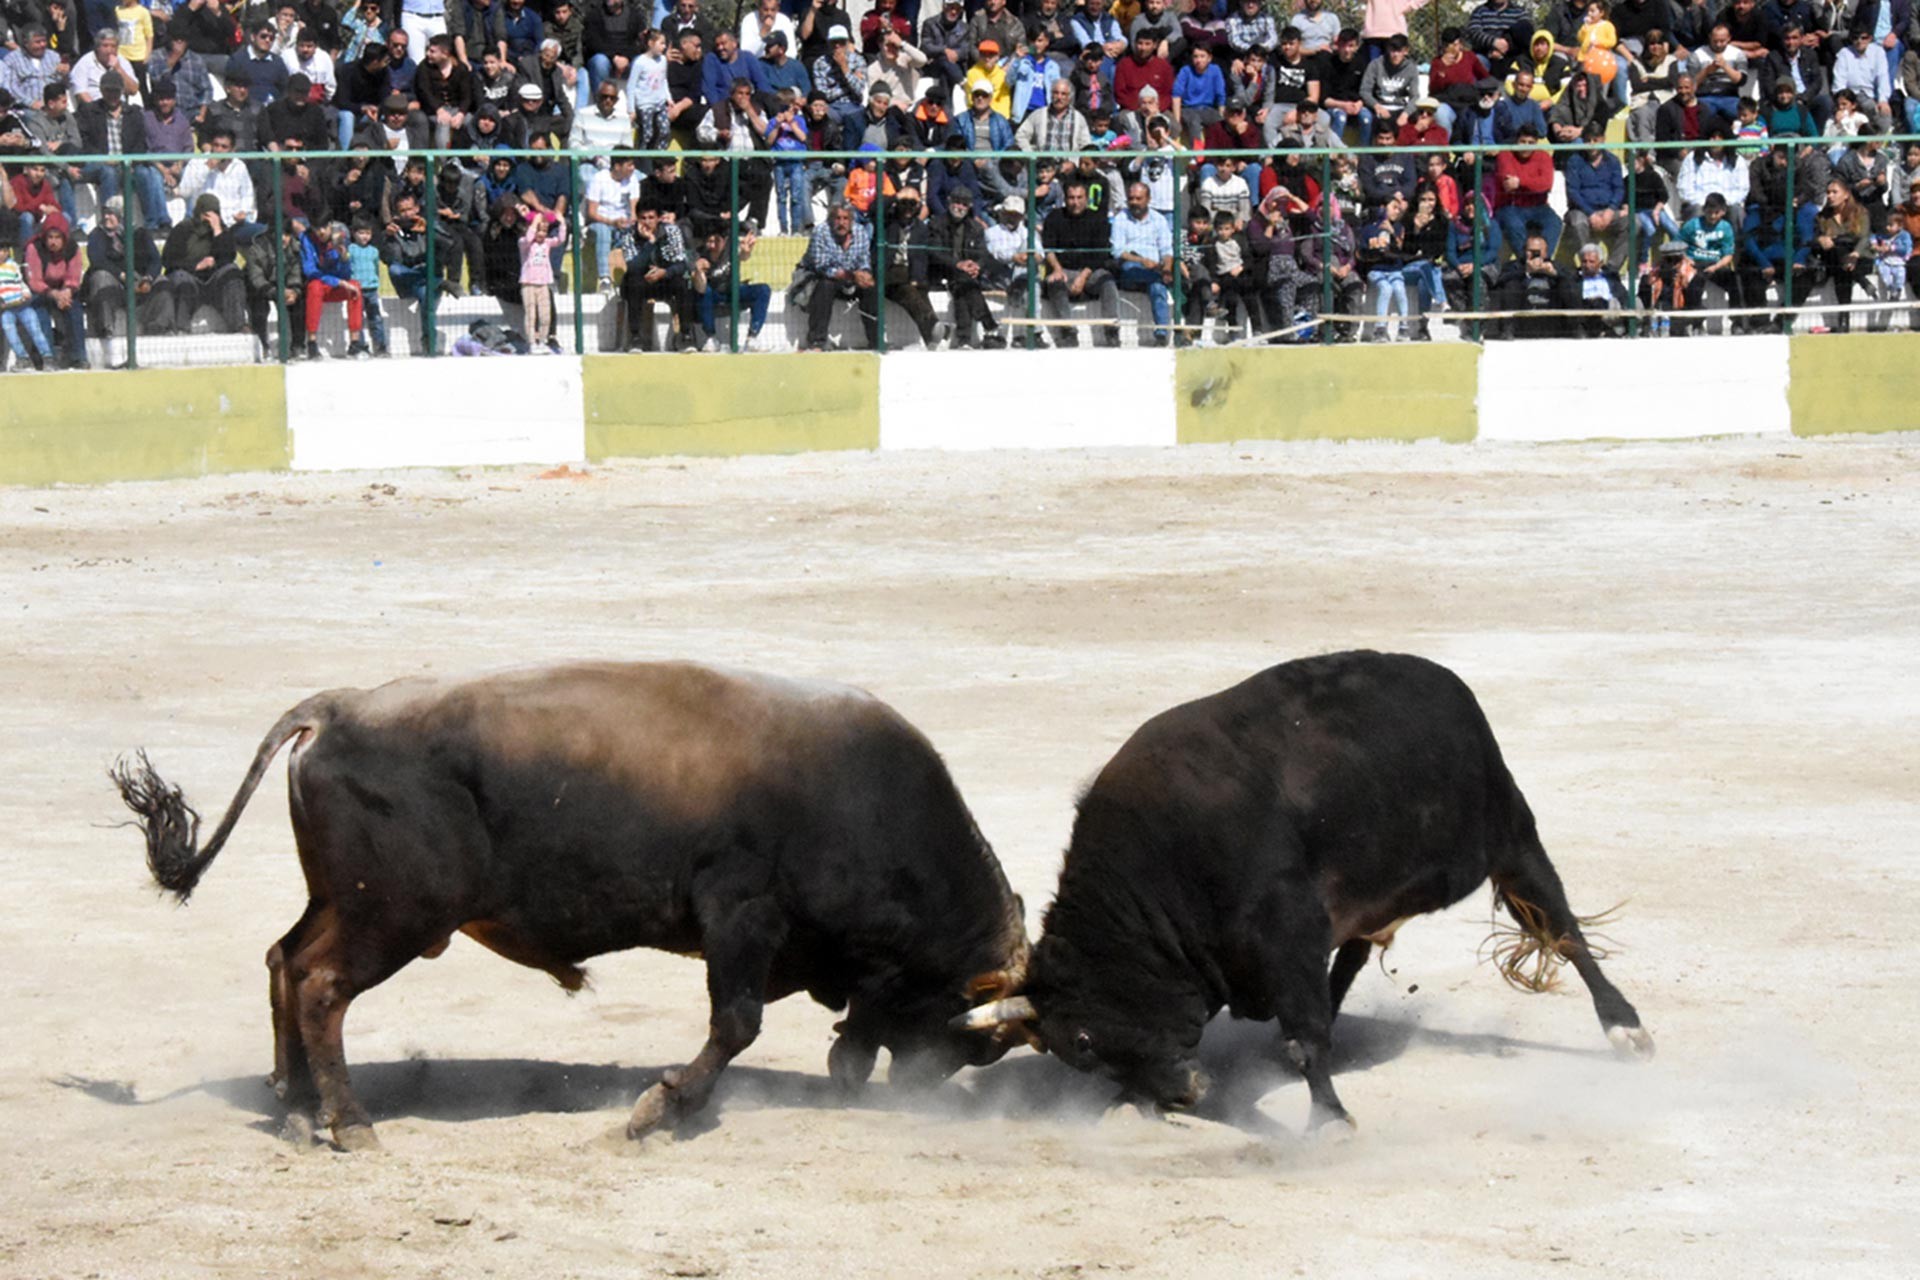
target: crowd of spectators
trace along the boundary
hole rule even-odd
[[[485,294],[499,300],[519,347],[556,350],[553,295],[571,249],[622,313],[630,347],[657,350],[656,305],[666,311],[668,345],[711,346],[736,305],[749,347],[763,346],[773,286],[749,278],[763,228],[809,237],[785,299],[806,348],[827,345],[837,303],[853,304],[873,338],[883,297],[904,309],[925,344],[1005,346],[1009,317],[1044,299],[1051,342],[1118,342],[1118,294],[1144,295],[1155,345],[1232,332],[1306,338],[1318,314],[1375,317],[1336,325],[1335,338],[1425,338],[1435,311],[1498,310],[1493,334],[1617,333],[1612,311],[1699,311],[1712,284],[1736,307],[1798,305],[1827,280],[1842,303],[1866,284],[1883,300],[1920,292],[1920,145],[1887,146],[1884,135],[1920,129],[1920,21],[1904,0],[1548,0],[1484,0],[1418,64],[1406,25],[1423,0],[1367,0],[1357,27],[1315,0],[1016,0],[878,0],[858,15],[829,0],[498,0],[0,0],[0,315],[15,365],[78,365],[130,306],[142,333],[250,332],[269,353],[276,321],[312,357],[328,306],[343,307],[350,356],[389,352],[384,297]],[[1607,141],[1615,117],[1630,140],[1680,144],[1622,161]]]

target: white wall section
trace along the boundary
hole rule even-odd
[[[287,412],[292,444],[292,468],[303,471],[578,462],[586,456],[581,360],[570,356],[528,356],[508,358],[454,358],[351,362],[297,363],[287,367]]]
[[[1716,338],[1700,337],[1629,341],[1563,339],[1488,343],[1483,350],[1478,371],[1478,439],[1499,441],[1642,440],[1791,432],[1788,401],[1789,341],[1783,334]]]

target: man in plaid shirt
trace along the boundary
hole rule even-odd
[[[1048,105],[1044,110],[1034,111],[1021,124],[1015,134],[1016,145],[1023,150],[1035,150],[1053,153],[1078,152],[1089,145],[1090,130],[1085,118],[1073,107],[1074,87],[1070,80],[1056,80],[1050,89]]]
[[[865,225],[856,221],[851,206],[840,202],[830,210],[826,223],[815,230],[797,271],[801,281],[811,279],[811,294],[807,302],[808,328],[802,351],[817,351],[826,349],[834,302],[843,298],[855,298],[862,321],[871,333],[877,316],[871,233]]]

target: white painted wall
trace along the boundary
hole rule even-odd
[[[1787,396],[1789,339],[1782,335],[1675,338],[1626,341],[1570,339],[1487,343],[1477,374],[1479,440],[1536,441],[1600,439],[1668,439],[1733,434],[1791,433]]]
[[[428,466],[443,467],[572,462],[584,460],[584,410],[581,360],[566,355],[489,358],[300,363],[287,367],[287,407],[295,470],[310,471]]]
[[[1178,442],[1174,409],[1174,361],[1171,349],[1083,349],[1059,351],[894,352],[882,358],[879,379],[881,448],[960,450],[1172,445]]]

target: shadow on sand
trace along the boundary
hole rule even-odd
[[[1071,1070],[1046,1055],[1018,1051],[994,1066],[964,1071],[950,1084],[930,1090],[893,1089],[878,1083],[850,1095],[820,1074],[734,1064],[723,1074],[708,1112],[683,1126],[682,1135],[704,1131],[728,1108],[858,1109],[965,1119],[1004,1118],[1096,1121],[1119,1101],[1112,1083]],[[517,1059],[416,1059],[354,1064],[354,1089],[376,1122],[401,1116],[455,1123],[539,1113],[576,1113],[625,1109],[661,1076],[666,1066],[628,1066]],[[1301,1078],[1279,1053],[1275,1024],[1234,1021],[1224,1015],[1211,1024],[1201,1045],[1201,1061],[1217,1083],[1195,1114],[1261,1138],[1293,1134],[1258,1108],[1263,1097]],[[1610,1059],[1607,1050],[1574,1048],[1486,1033],[1461,1033],[1365,1015],[1342,1014],[1334,1036],[1334,1074],[1363,1072],[1392,1061],[1414,1046],[1431,1046],[1456,1055],[1505,1057],[1535,1052]],[[50,1082],[118,1107],[151,1106],[202,1093],[258,1118],[257,1129],[277,1131],[286,1110],[260,1075],[216,1078],[143,1099],[132,1082],[65,1075]]]

